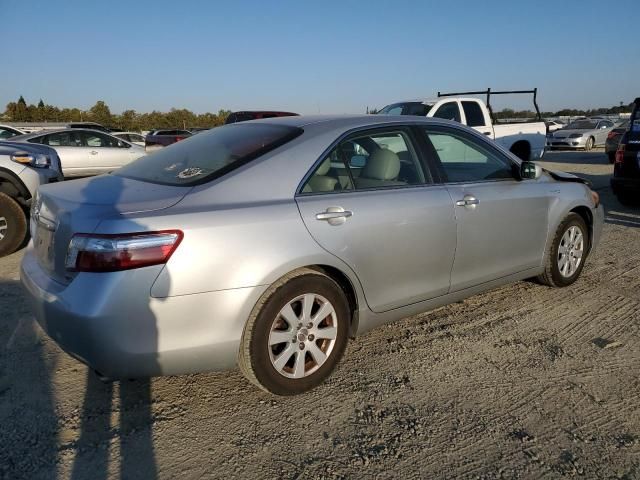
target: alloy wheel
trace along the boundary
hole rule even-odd
[[[561,239],[558,251],[557,263],[560,274],[566,278],[571,277],[578,269],[582,261],[584,250],[584,236],[582,230],[577,225],[573,225],[567,229]]]
[[[320,295],[312,293],[306,293],[295,298],[284,306],[274,320],[271,327],[268,342],[269,354],[272,365],[277,372],[285,377],[296,379],[307,377],[315,372],[324,364],[331,354],[336,343],[338,324],[338,317],[333,306],[327,299]]]
[[[8,232],[8,224],[5,217],[1,216],[3,217],[0,217],[0,241],[4,239]]]

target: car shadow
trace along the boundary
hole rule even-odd
[[[19,280],[0,279],[0,478],[14,479],[27,478],[57,479],[57,473],[59,420],[56,415],[55,398],[51,377],[56,367],[56,358],[45,347],[41,332],[36,326],[23,294]]]
[[[115,435],[119,441],[120,465],[120,478],[153,480],[158,476],[153,441],[153,420],[151,408],[151,379],[130,380],[123,379],[113,382],[109,379],[102,379],[89,368],[87,372],[85,393],[81,416],[81,432],[76,447],[71,476],[72,480],[89,479],[102,479],[108,477],[111,441]],[[155,316],[149,304],[150,297],[145,307],[141,308],[137,305],[130,318],[145,335],[142,345],[135,345],[144,350],[144,354],[152,352],[153,360],[144,355],[149,370],[155,371],[159,370],[155,356],[157,349],[158,336]],[[115,175],[111,177],[109,198],[112,199],[112,212],[101,213],[103,218],[122,215],[117,206],[124,188],[124,179]],[[100,177],[89,178],[82,191],[84,200],[78,205],[93,204],[96,194],[93,187]],[[145,226],[130,218],[126,230],[134,232],[146,230]],[[92,348],[100,348],[100,338]],[[112,425],[113,418],[117,418],[117,425]],[[116,389],[118,393],[119,405],[116,399]]]

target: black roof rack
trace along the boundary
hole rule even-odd
[[[438,92],[438,98],[443,97],[452,96],[475,95],[486,95],[486,105],[495,124],[495,117],[490,102],[491,95],[518,94],[533,94],[533,102],[537,116],[537,120],[541,121],[541,116],[539,108],[537,104],[537,88],[530,90],[495,91],[492,91],[489,87],[486,90],[478,91],[447,93]],[[640,98],[635,101],[638,102]]]

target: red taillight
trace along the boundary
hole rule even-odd
[[[615,154],[615,164],[622,164],[624,161],[625,144],[620,144]]]
[[[184,234],[178,230],[110,235],[77,234],[73,236],[69,246],[66,261],[66,268],[71,271],[92,272],[109,272],[132,269],[166,263],[180,243]]]
[[[620,133],[614,131],[610,131],[612,132],[609,132],[607,137],[608,139],[612,139],[620,135]]]
[[[180,141],[186,138],[187,137],[177,136],[176,135],[175,140],[176,142]]]

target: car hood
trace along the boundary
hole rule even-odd
[[[543,170],[547,173],[555,180],[558,181],[570,182],[581,183],[585,184],[591,187],[591,182],[585,179],[567,172],[544,169]]]
[[[593,131],[592,129],[561,129],[554,132],[553,131],[553,136],[557,138],[564,138],[569,136],[573,134],[580,134],[585,135],[590,132],[594,132]]]

